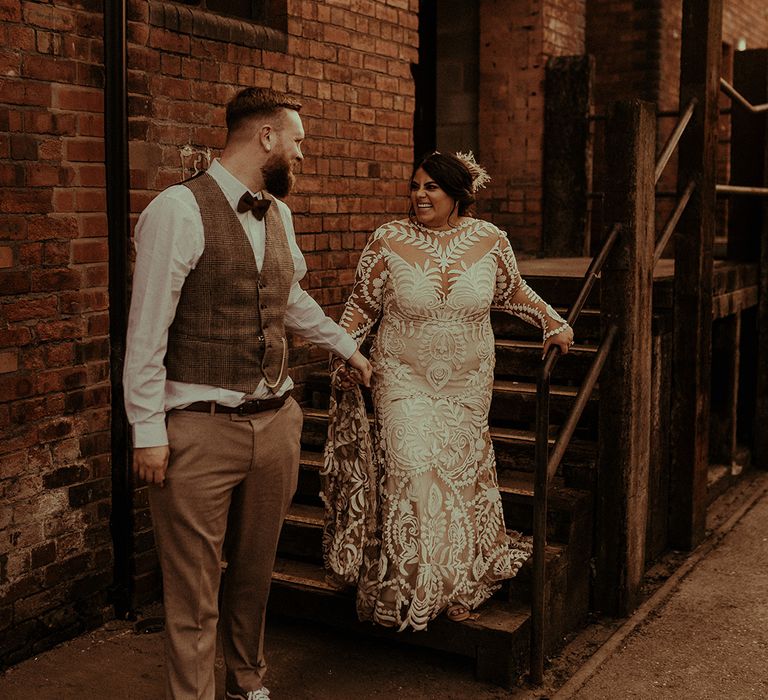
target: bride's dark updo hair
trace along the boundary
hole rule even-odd
[[[445,154],[438,152],[432,152],[415,165],[412,171],[410,182],[414,178],[416,171],[421,168],[438,184],[443,191],[455,200],[458,215],[463,216],[467,214],[471,205],[475,203],[476,199],[472,191],[473,177],[466,165],[458,158],[451,154]],[[413,219],[415,214],[411,203],[408,216]]]

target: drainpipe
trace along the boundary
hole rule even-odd
[[[132,517],[133,507],[128,458],[128,428],[123,401],[122,375],[124,359],[128,308],[129,183],[126,51],[126,0],[106,0],[104,4],[105,128],[105,157],[109,263],[109,289],[111,409],[112,503],[110,526],[113,543],[114,566],[111,600],[117,619],[135,619],[132,607],[133,594],[132,563]]]

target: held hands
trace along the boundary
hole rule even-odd
[[[558,347],[563,355],[567,354],[573,344],[574,333],[570,326],[566,325],[565,329],[560,332],[550,336],[544,342],[542,356],[542,358],[546,357],[548,351],[551,346]]]
[[[168,445],[140,448],[134,448],[133,455],[133,472],[140,479],[148,484],[157,484],[163,486],[170,453]]]
[[[340,358],[334,358],[331,364],[332,385],[343,390],[348,390],[358,383],[370,388],[370,381],[372,373],[372,366],[368,359],[358,350],[344,363]]]

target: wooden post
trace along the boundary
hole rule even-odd
[[[546,66],[543,172],[543,224],[542,251],[545,256],[588,256],[590,251],[589,220],[589,196],[592,180],[592,142],[589,116],[592,102],[592,90],[594,71],[594,59],[590,56],[551,57]]]
[[[730,222],[728,242],[728,258],[738,260],[759,261],[760,268],[756,342],[758,349],[765,348],[768,339],[768,200],[755,197],[733,197],[730,204]],[[737,185],[768,186],[768,114],[752,114],[734,103],[732,113],[731,182]],[[734,59],[734,87],[753,104],[768,103],[768,49],[754,49],[736,53]],[[768,423],[768,355],[758,350],[754,393],[755,397],[753,463],[760,468],[768,469],[768,432],[765,427]]]
[[[644,572],[651,420],[652,265],[654,248],[654,199],[655,107],[650,103],[635,100],[614,104],[607,123],[606,140],[611,175],[606,194],[608,220],[622,223],[621,235],[603,269],[601,287],[601,320],[604,329],[613,323],[619,324],[619,333],[600,380],[599,456],[597,499],[597,573],[595,596],[598,609],[608,614],[626,615],[637,606],[640,581]]]
[[[768,356],[764,350],[768,345],[768,223],[764,223],[761,235],[761,244],[758,291],[757,328],[757,368],[755,386],[755,410],[753,426],[754,441],[753,450],[753,462],[759,469],[768,469],[768,431],[766,427],[768,423]],[[764,206],[768,207],[768,202]]]
[[[680,548],[693,548],[704,537],[707,500],[710,373],[711,367],[712,281],[714,232],[716,217],[715,182],[717,167],[717,127],[721,50],[722,0],[683,0],[680,92],[679,105],[686,105],[692,97],[698,100],[696,111],[680,142],[678,165],[678,193],[693,179],[697,185],[680,221],[675,239],[674,322],[672,421],[672,485],[670,516],[670,545]]]
[[[712,345],[712,365],[718,369],[712,373],[710,411],[710,459],[715,463],[732,467],[736,461],[737,445],[737,407],[740,372],[740,363],[741,313],[735,313],[713,322]]]

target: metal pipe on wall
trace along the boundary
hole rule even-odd
[[[132,497],[128,459],[128,430],[124,407],[122,377],[128,309],[129,187],[126,18],[126,0],[107,0],[104,4],[104,64],[105,68],[104,123],[107,218],[108,222],[110,353],[111,405],[112,503],[110,526],[113,542],[114,570],[111,599],[116,617],[123,619],[135,617],[132,610],[133,589],[132,568]]]

